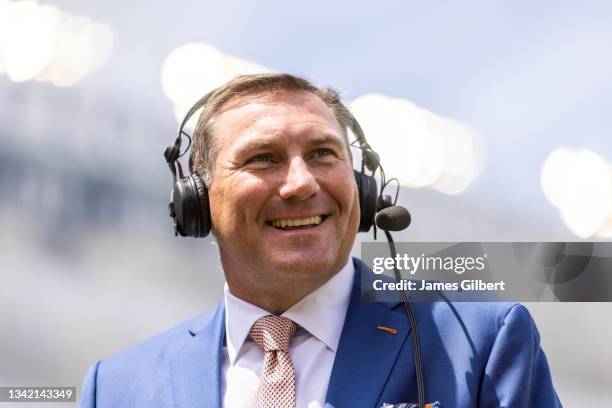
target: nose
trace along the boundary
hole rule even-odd
[[[305,200],[317,194],[320,189],[320,187],[315,176],[305,162],[302,157],[296,157],[289,161],[286,178],[279,191],[281,198],[285,200],[294,199]]]

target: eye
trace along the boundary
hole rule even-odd
[[[249,163],[265,163],[272,162],[272,158],[271,155],[267,154],[259,154],[261,155],[257,155],[248,160]]]
[[[314,151],[313,154],[314,157],[323,157],[332,156],[335,154],[334,153],[331,149],[325,148],[321,148]]]

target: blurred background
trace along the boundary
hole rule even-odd
[[[379,152],[389,177],[397,177],[402,185],[399,201],[413,213],[412,227],[396,236],[397,241],[605,241],[612,238],[612,4],[608,2],[501,2],[311,1],[307,2],[189,1],[156,5],[144,0],[92,2],[0,0],[0,385],[79,385],[89,365],[216,305],[222,294],[223,279],[214,240],[175,239],[166,209],[172,180],[161,150],[175,136],[178,119],[206,91],[239,73],[280,71],[303,75],[319,85],[337,88],[363,125],[372,146]],[[539,327],[557,391],[565,406],[593,405],[612,406],[612,327],[609,323],[612,303],[540,303],[527,305]],[[372,241],[371,234],[360,234],[358,241]]]

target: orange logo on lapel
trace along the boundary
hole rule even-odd
[[[377,326],[377,329],[388,332],[389,333],[393,334],[397,334],[398,332],[397,330],[384,326]]]

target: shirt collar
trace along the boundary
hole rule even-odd
[[[282,314],[296,323],[322,342],[334,352],[336,352],[338,345],[350,297],[354,273],[354,267],[351,257],[347,264],[326,283],[309,294]],[[227,348],[230,365],[233,365],[239,352],[248,336],[250,329],[256,320],[271,313],[234,296],[231,292],[226,282],[224,289],[225,319]]]

